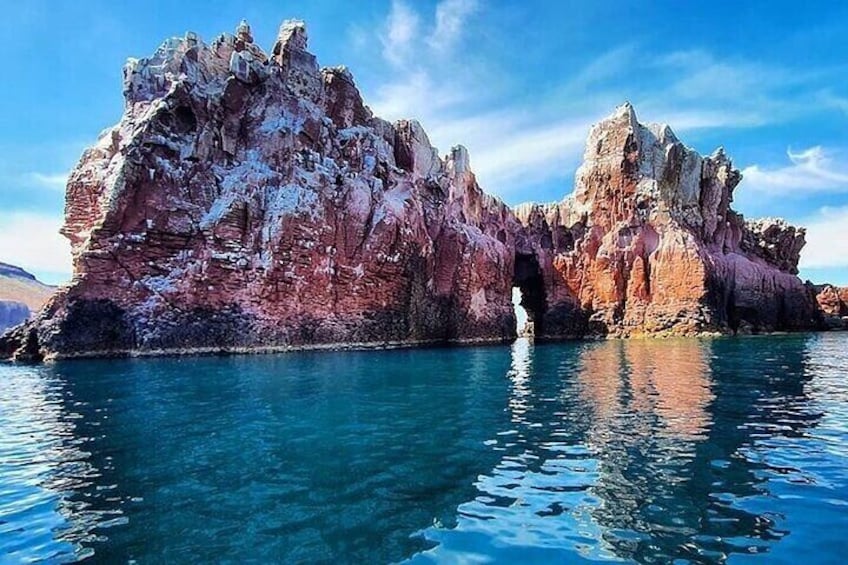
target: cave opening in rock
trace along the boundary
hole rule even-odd
[[[513,283],[513,301],[517,322],[517,332],[519,336],[533,337],[542,335],[544,329],[542,325],[546,303],[544,282],[540,266],[535,254],[516,253]]]
[[[512,300],[516,321],[516,331],[518,336],[522,337],[526,335],[527,324],[529,317],[526,310],[521,303],[522,298],[520,289],[517,286],[512,288]]]

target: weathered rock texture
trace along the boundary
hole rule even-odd
[[[822,313],[826,326],[831,329],[848,329],[848,287],[836,287],[832,285],[826,284],[824,285],[818,285],[814,287],[819,308]]]
[[[742,177],[721,149],[704,158],[682,144],[667,125],[640,125],[632,107],[626,103],[607,119],[592,127],[573,195],[554,205],[522,205],[515,211],[526,231],[518,237],[518,262],[532,262],[531,268],[544,284],[526,286],[536,296],[533,315],[536,333],[548,336],[670,334],[788,330],[816,327],[819,321],[812,293],[796,276],[799,253],[804,244],[804,232],[777,219],[748,222],[730,208],[734,189]]]
[[[255,45],[247,23],[207,44],[193,34],[165,42],[151,58],[129,61],[124,72],[125,112],[119,124],[104,133],[69,176],[64,232],[74,252],[74,281],[48,304],[36,321],[0,338],[0,356],[34,357],[277,348],[331,344],[382,344],[511,339],[516,332],[510,289],[519,285],[538,337],[721,332],[806,328],[816,324],[815,296],[795,275],[804,232],[779,222],[747,223],[729,207],[740,176],[722,151],[703,158],[679,142],[667,126],[641,126],[628,105],[592,129],[574,194],[559,204],[521,206],[516,213],[479,189],[462,146],[441,158],[415,121],[387,122],[371,115],[346,68],[318,68],[301,21],[284,22],[270,54]]]
[[[70,239],[74,257],[73,283],[52,301],[26,335],[32,348],[53,356],[139,352],[265,348],[321,344],[499,340],[514,336],[515,319],[511,300],[515,219],[507,206],[479,190],[462,146],[441,159],[418,123],[406,120],[392,124],[371,115],[346,68],[319,68],[307,45],[306,29],[300,21],[286,21],[270,55],[254,44],[247,24],[206,44],[193,34],[165,42],[150,59],[130,60],[124,70],[125,112],[119,124],[105,132],[94,147],[86,151],[68,180],[64,234]]]
[[[0,332],[27,320],[31,314],[39,311],[51,294],[55,291],[55,287],[43,284],[32,275],[19,267],[0,262]]]

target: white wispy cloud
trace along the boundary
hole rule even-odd
[[[488,191],[501,195],[509,193],[522,183],[540,182],[553,178],[566,178],[576,164],[591,122],[603,116],[602,103],[612,107],[621,101],[596,97],[588,119],[584,113],[576,117],[571,113],[560,114],[561,105],[549,103],[532,111],[512,106],[492,108],[491,97],[494,80],[488,69],[474,68],[467,59],[455,66],[457,48],[465,32],[466,21],[480,8],[476,0],[444,0],[437,4],[433,21],[427,20],[404,4],[394,2],[384,24],[384,30],[429,28],[434,31],[429,39],[397,32],[394,37],[405,37],[391,50],[386,49],[392,34],[383,32],[384,58],[390,63],[405,62],[404,67],[374,88],[368,103],[378,116],[391,120],[410,118],[419,120],[424,126],[433,144],[444,152],[453,145],[461,143],[469,148],[473,168]],[[633,51],[633,46],[627,45],[610,51],[602,60],[596,61],[564,88],[572,91],[583,89],[592,83],[613,76]],[[402,60],[403,54],[430,52],[434,56]]]
[[[711,99],[738,99],[743,96],[758,96],[766,89],[774,85],[783,85],[788,81],[795,80],[793,75],[780,69],[746,61],[736,61],[718,60],[708,52],[700,50],[674,52],[658,60],[658,66],[672,69],[677,71],[669,85],[669,95],[679,98],[702,98],[708,92]]]
[[[467,94],[454,83],[437,81],[431,74],[423,69],[417,69],[397,77],[378,86],[373,100],[369,105],[380,116],[388,120],[409,119],[417,119],[422,121],[439,118],[440,114],[467,100]]]
[[[481,183],[489,190],[497,194],[520,194],[520,187],[559,178],[566,187],[568,180],[582,153],[585,140],[591,121],[580,121],[562,120],[545,124],[517,122],[511,128],[508,121],[497,128],[487,128],[474,135],[468,145],[478,147],[471,155],[471,166],[477,173]],[[563,195],[570,191],[564,188]]]
[[[570,178],[579,162],[590,124],[602,119],[626,99],[634,104],[642,122],[659,121],[667,123],[679,134],[703,130],[756,128],[796,119],[815,109],[801,93],[821,86],[825,72],[813,68],[799,70],[764,64],[753,60],[721,58],[706,50],[697,49],[658,54],[638,42],[621,43],[587,58],[584,64],[554,80],[549,76],[530,99],[525,85],[517,82],[522,73],[509,70],[498,56],[473,51],[469,46],[481,43],[481,26],[470,25],[476,14],[484,15],[477,0],[440,0],[433,12],[424,11],[416,4],[395,0],[378,35],[382,42],[384,60],[395,66],[395,71],[367,87],[365,97],[376,114],[390,120],[405,118],[419,119],[433,142],[443,153],[452,145],[462,144],[469,148],[472,166],[485,190],[514,201],[525,189],[547,179],[564,179],[562,194],[570,192]],[[771,169],[755,166],[748,168],[746,184],[797,186],[797,179],[817,190],[834,190],[824,185],[841,179],[842,173],[825,153],[799,152],[788,166]],[[837,106],[840,99],[830,94],[830,105]]]
[[[67,273],[70,277],[71,267],[71,255],[69,242],[58,233],[63,221],[60,216],[50,216],[28,212],[0,212],[0,261],[16,265],[29,271],[57,273]]]
[[[411,7],[401,0],[393,0],[390,11],[380,38],[383,46],[383,55],[386,60],[395,65],[402,65],[411,52],[414,42],[419,35],[419,16]]]
[[[806,239],[807,243],[801,253],[800,267],[806,269],[842,267],[848,267],[848,213],[848,206],[823,208],[814,216],[803,222],[807,230]]]
[[[478,0],[444,0],[437,4],[435,16],[435,28],[428,41],[429,45],[437,51],[442,52],[450,51],[460,38],[467,20],[479,7]]]
[[[24,175],[24,182],[29,185],[36,185],[41,187],[59,190],[64,190],[67,183],[68,173],[62,173],[48,174],[37,172],[32,172]]]
[[[821,91],[818,96],[820,102],[825,106],[836,109],[848,116],[848,97],[839,96],[829,90]]]
[[[784,166],[768,168],[753,165],[743,169],[743,181],[746,187],[757,191],[780,194],[803,194],[813,192],[848,192],[848,167],[845,160],[836,160],[833,153],[818,145],[798,152],[787,150],[787,156],[790,164]]]
[[[637,45],[632,43],[615,47],[603,53],[590,61],[565,84],[566,90],[562,95],[568,95],[574,93],[585,92],[608,80],[615,78],[632,65],[638,54]]]

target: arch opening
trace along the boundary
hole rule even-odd
[[[547,303],[543,276],[538,260],[534,254],[516,253],[515,260],[515,268],[513,280],[513,303],[516,311],[517,327],[517,334],[521,337],[536,337],[544,334],[544,315]]]

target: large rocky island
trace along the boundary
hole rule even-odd
[[[519,287],[537,337],[680,335],[810,329],[823,325],[815,288],[800,281],[796,271],[805,231],[776,220],[747,221],[730,206],[740,175],[722,149],[704,158],[680,142],[668,126],[640,124],[628,103],[591,129],[573,193],[557,204],[525,204],[513,210],[478,187],[466,149],[458,145],[441,157],[417,121],[388,122],[371,114],[345,67],[321,68],[307,48],[307,32],[302,21],[286,21],[269,53],[256,46],[247,23],[206,43],[192,33],[165,42],[150,58],[129,61],[124,70],[125,111],[121,120],[86,151],[68,179],[64,233],[73,246],[74,277],[33,320],[0,338],[0,358],[34,359],[100,355],[277,350],[295,347],[358,346],[509,340],[517,335],[511,288]]]

